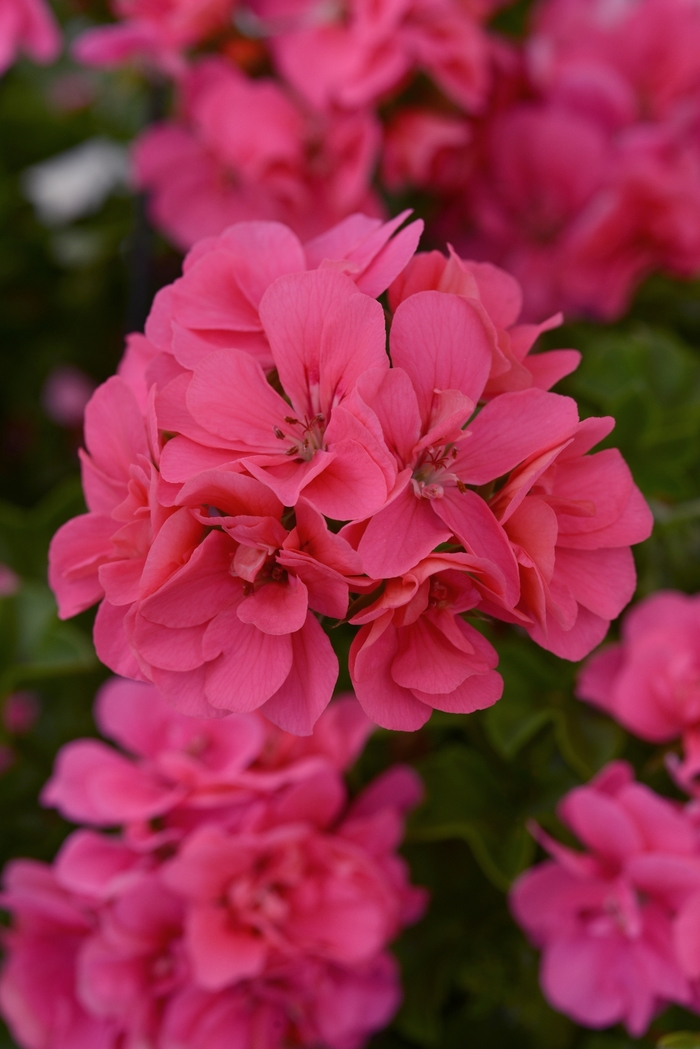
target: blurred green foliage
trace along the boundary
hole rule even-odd
[[[47,418],[41,403],[42,386],[56,364],[74,364],[98,383],[114,371],[124,341],[135,206],[126,195],[111,197],[99,212],[58,228],[43,227],[21,192],[21,173],[29,166],[97,134],[127,142],[146,118],[152,102],[142,84],[126,75],[84,74],[85,104],[67,107],[57,101],[71,71],[67,63],[46,71],[19,65],[0,84],[0,500],[0,558],[22,578],[17,594],[0,599],[0,705],[14,687],[31,687],[41,702],[41,714],[32,731],[20,737],[0,727],[0,744],[11,748],[15,761],[0,777],[0,860],[23,854],[50,860],[69,827],[36,801],[58,749],[66,740],[95,732],[90,713],[93,695],[107,672],[95,662],[90,639],[90,613],[68,624],[59,623],[45,577],[47,544],[57,525],[82,509],[76,452],[81,435],[61,429]],[[672,793],[660,752],[625,735],[614,723],[574,699],[576,667],[538,649],[516,628],[482,625],[500,653],[505,695],[493,709],[468,717],[437,714],[418,734],[376,732],[350,779],[355,790],[392,761],[410,761],[424,776],[427,799],[411,820],[405,850],[415,881],[428,887],[433,898],[427,918],[404,935],[396,947],[405,978],[405,1003],[393,1026],[374,1040],[375,1049],[625,1049],[635,1046],[692,1049],[698,1036],[668,1032],[700,1029],[700,1018],[670,1009],[643,1040],[632,1040],[621,1030],[598,1033],[583,1030],[548,1008],[537,983],[537,957],[509,916],[505,892],[515,876],[538,857],[526,824],[533,820],[565,839],[554,810],[561,795],[618,755],[633,762],[640,778],[662,792]],[[619,446],[656,514],[655,535],[637,550],[641,595],[661,587],[700,590],[700,287],[653,278],[641,291],[628,318],[615,326],[572,325],[547,336],[548,345],[573,345],[583,350],[583,365],[560,388],[578,399],[583,415],[611,414],[618,422],[607,444]],[[155,239],[150,281],[153,290],[177,274],[178,257]],[[518,33],[527,3],[503,11],[503,29]],[[332,637],[343,659],[351,634],[341,628]],[[0,1046],[12,1046],[1,1033]]]

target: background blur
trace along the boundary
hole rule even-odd
[[[0,579],[0,859],[21,855],[50,860],[69,827],[36,801],[58,748],[70,738],[93,734],[91,699],[107,673],[94,658],[90,637],[92,612],[60,625],[45,578],[47,543],[58,525],[83,509],[78,470],[82,409],[91,389],[115,371],[126,332],[141,327],[153,292],[179,274],[180,256],[146,226],[141,200],[128,192],[124,177],[126,145],[163,106],[162,91],[127,71],[111,73],[81,69],[65,58],[45,69],[20,61],[0,82],[0,559],[19,577],[19,588]],[[658,751],[627,736],[613,723],[573,698],[574,667],[548,654],[503,625],[497,637],[506,689],[503,700],[488,711],[465,718],[438,714],[416,735],[377,732],[352,779],[355,789],[392,759],[414,762],[427,781],[429,801],[414,816],[405,850],[416,882],[430,887],[434,900],[428,917],[397,945],[404,970],[406,1002],[393,1027],[371,1044],[389,1049],[463,1049],[622,1049],[629,1045],[652,1046],[667,1029],[700,1030],[700,1018],[671,1010],[654,1025],[648,1039],[634,1042],[622,1032],[587,1033],[545,1006],[537,984],[537,957],[508,915],[504,893],[515,874],[532,862],[536,849],[524,826],[532,816],[564,838],[552,811],[559,796],[617,755],[633,761],[641,779],[666,795],[672,791]],[[655,535],[635,552],[640,573],[639,596],[661,587],[700,590],[700,285],[653,278],[642,287],[628,316],[615,325],[576,324],[548,335],[549,346],[577,346],[585,355],[579,371],[557,388],[578,398],[583,414],[612,414],[618,424],[608,443],[620,448],[656,515]],[[108,18],[98,4],[74,0],[58,10],[69,41],[88,25]],[[35,167],[76,147],[86,150],[72,175]],[[519,33],[528,5],[520,3],[501,13],[498,24],[505,32]],[[420,216],[425,201],[409,200]],[[0,1047],[13,1045],[3,1032]]]

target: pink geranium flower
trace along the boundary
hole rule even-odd
[[[458,615],[476,606],[481,597],[470,571],[486,589],[499,585],[501,581],[487,560],[456,554],[433,554],[399,579],[389,580],[380,596],[368,607],[355,615],[350,622],[361,626],[350,650],[349,666],[354,688],[362,706],[377,724],[404,730],[414,730],[426,722],[434,709],[466,714],[492,705],[502,695],[503,681],[494,669],[498,661],[497,653],[481,634]]]
[[[676,950],[675,919],[695,899],[700,881],[700,857],[696,827],[681,808],[634,781],[631,768],[623,762],[613,762],[588,785],[571,791],[560,804],[559,817],[589,847],[586,853],[575,852],[538,831],[538,838],[553,858],[520,876],[510,893],[511,910],[535,945],[542,949],[541,982],[544,993],[553,1006],[584,1026],[602,1028],[623,1021],[633,1038],[643,1035],[652,1019],[669,1001],[689,1005],[693,995]]]
[[[700,769],[700,663],[698,659],[698,639],[700,635],[700,598],[671,591],[661,591],[644,599],[626,614],[622,624],[621,641],[596,652],[581,671],[577,685],[578,696],[602,708],[634,734],[658,744],[682,737],[685,753],[683,762],[674,754],[668,757],[671,770],[682,787],[697,794],[696,778]]]
[[[135,143],[133,154],[134,178],[139,187],[149,192],[153,221],[180,247],[187,249],[203,237],[220,234],[231,224],[250,219],[283,221],[304,238],[313,237],[356,210],[381,214],[381,207],[369,186],[379,146],[379,129],[372,115],[366,110],[318,115],[304,109],[282,85],[271,79],[251,79],[221,58],[210,58],[192,67],[180,82],[180,119],[151,126]]]
[[[66,818],[95,826],[132,825],[136,834],[143,822],[174,810],[214,808],[247,804],[256,796],[266,797],[310,778],[317,778],[330,765],[335,771],[344,771],[358,755],[373,726],[352,697],[337,699],[320,717],[311,736],[300,739],[277,730],[257,712],[233,714],[223,719],[203,720],[183,715],[172,709],[152,685],[113,678],[97,694],[95,717],[103,734],[114,739],[128,753],[124,754],[98,740],[76,740],[65,745],[59,753],[54,773],[42,791],[42,803],[59,808]]]
[[[167,709],[152,687],[117,680],[104,687],[98,703],[99,721],[136,755],[130,759],[95,741],[78,741],[63,749],[43,800],[91,823],[125,822],[117,836],[79,829],[67,839],[52,866],[19,860],[7,867],[2,904],[13,916],[0,983],[0,1008],[18,1044],[29,1049],[113,1049],[125,1045],[224,1049],[234,1043],[244,1049],[282,1049],[287,1045],[356,1049],[391,1019],[401,999],[397,968],[387,950],[388,942],[425,909],[425,893],[409,884],[406,864],[396,854],[406,814],[421,798],[421,783],[411,769],[396,765],[374,781],[349,806],[341,772],[361,748],[370,725],[352,697],[333,704],[308,742],[288,737],[258,715],[250,714],[215,722],[182,717]],[[133,804],[146,786],[168,800],[157,808]],[[102,749],[91,764],[86,758],[88,744]]]
[[[59,55],[61,48],[61,36],[59,26],[49,5],[42,0],[5,0],[0,17],[0,74],[4,73],[13,63],[20,52],[27,53],[35,62],[46,64],[54,61]]]
[[[488,43],[481,25],[485,12],[477,12],[472,4],[468,10],[446,0],[430,3],[419,0],[388,0],[376,4],[355,0],[334,17],[321,17],[308,0],[291,9],[279,0],[257,0],[253,6],[259,22],[259,30],[271,36],[271,46],[279,73],[319,110],[337,105],[353,110],[378,102],[417,70],[424,70],[453,101],[470,110],[481,104],[488,85]]]
[[[183,52],[227,27],[237,0],[168,0],[164,3],[156,0],[115,0],[112,9],[119,21],[113,25],[106,25],[88,29],[77,38],[73,46],[74,57],[80,62],[89,66],[113,68],[133,60],[144,60],[170,76],[182,76],[187,68]]]

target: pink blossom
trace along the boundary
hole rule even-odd
[[[6,0],[2,8],[2,15],[0,19],[0,74],[4,73],[14,62],[20,52],[25,53],[34,61],[43,64],[52,63],[58,56],[61,49],[61,37],[58,24],[49,5],[42,0]]]
[[[371,605],[354,616],[350,622],[362,626],[352,644],[349,662],[351,676],[358,699],[373,721],[391,729],[414,730],[426,722],[434,708],[463,714],[490,706],[500,698],[503,688],[502,678],[493,670],[499,661],[496,652],[481,634],[458,615],[480,603],[480,594],[467,572],[471,571],[488,586],[490,573],[495,574],[487,561],[458,554],[433,554],[399,579],[389,580],[383,592]]]
[[[480,23],[482,13],[446,0],[431,3],[424,0],[385,0],[376,4],[355,0],[342,11],[327,17],[309,2],[299,4],[290,12],[277,0],[257,0],[254,7],[261,29],[271,35],[271,47],[279,73],[318,110],[338,105],[353,110],[378,102],[418,70],[425,71],[448,97],[469,110],[481,105],[488,85],[488,43]]]
[[[386,947],[405,925],[419,919],[425,905],[425,892],[410,885],[405,864],[396,854],[406,813],[421,799],[421,783],[411,770],[396,765],[373,782],[349,806],[337,762],[345,766],[362,746],[368,723],[351,697],[334,704],[309,742],[288,739],[256,713],[216,722],[182,718],[165,707],[152,686],[116,681],[104,687],[98,705],[99,722],[136,754],[136,760],[120,757],[137,783],[146,776],[180,787],[180,796],[160,810],[157,829],[147,813],[131,824],[125,777],[109,780],[109,765],[118,755],[102,743],[102,763],[78,776],[76,742],[63,750],[44,798],[75,817],[86,804],[111,798],[112,818],[127,820],[120,836],[77,830],[67,839],[52,866],[19,860],[7,867],[2,904],[13,915],[0,987],[0,1007],[18,1043],[28,1049],[113,1049],[125,1045],[224,1049],[234,1043],[245,1049],[280,1049],[287,1044],[357,1049],[392,1017],[400,1001],[399,973]]]
[[[582,1025],[599,1029],[623,1021],[633,1038],[644,1034],[652,1018],[670,1002],[689,1005],[693,995],[677,953],[675,919],[695,899],[700,881],[700,860],[696,827],[681,808],[634,781],[631,768],[621,761],[607,766],[592,782],[567,794],[559,806],[559,818],[584,842],[589,851],[580,854],[538,832],[539,840],[553,858],[520,876],[510,893],[511,910],[534,944],[542,949],[540,979],[544,993],[552,1005]]]
[[[119,20],[116,24],[96,27],[83,32],[73,44],[73,54],[78,61],[89,66],[117,67],[135,59],[145,60],[170,76],[182,76],[187,68],[183,55],[186,50],[227,27],[237,0],[167,0],[163,3],[156,0],[114,0],[113,11]]]
[[[114,739],[128,753],[122,754],[99,740],[74,740],[60,750],[54,773],[42,791],[42,803],[59,808],[66,818],[97,826],[133,824],[135,834],[142,822],[175,810],[216,808],[246,804],[258,797],[267,797],[312,777],[319,785],[330,764],[334,771],[343,771],[357,756],[373,726],[352,697],[338,698],[320,717],[311,736],[301,739],[276,729],[256,712],[206,720],[185,716],[170,708],[152,685],[113,678],[99,691],[96,702],[96,721],[103,734]],[[334,799],[333,782],[326,798]]]
[[[646,598],[633,607],[623,618],[620,642],[606,647],[593,655],[580,673],[577,688],[578,696],[599,706],[636,735],[656,743],[666,742],[681,736],[690,747],[700,725],[700,663],[698,657],[698,639],[700,635],[700,598],[676,592],[660,591]]]
[[[590,418],[578,424],[560,444],[533,456],[515,471],[489,503],[511,542],[518,563],[520,578],[520,600],[515,610],[528,618],[520,621],[538,644],[564,658],[579,661],[606,635],[610,621],[618,616],[634,594],[636,575],[629,544],[642,541],[650,535],[654,520],[620,453],[613,448],[590,455],[584,454],[612,430],[613,420]],[[509,619],[508,613],[500,612],[499,618]]]
[[[402,107],[386,127],[382,161],[382,178],[388,189],[393,192],[410,188],[422,188],[444,192],[458,188],[463,181],[464,155],[472,137],[469,121],[456,115],[439,113],[426,109]]]
[[[524,47],[522,76],[511,75],[510,91],[501,91],[486,118],[475,131],[474,175],[467,180],[464,214],[472,228],[461,248],[506,267],[524,286],[528,318],[562,308],[566,313],[612,319],[624,313],[638,284],[657,268],[685,278],[700,269],[700,152],[697,144],[700,86],[696,57],[700,36],[700,17],[697,6],[684,0],[621,0],[548,0],[538,6],[531,33]]]
[[[538,643],[569,659],[580,659],[596,645],[632,594],[636,578],[629,547],[649,535],[651,515],[617,451],[585,454],[611,430],[611,420],[579,420],[575,401],[543,390],[573,366],[576,351],[527,356],[542,326],[519,325],[520,288],[498,268],[434,254],[417,257],[403,277],[421,226],[397,230],[405,215],[385,225],[363,216],[352,216],[303,247],[288,228],[274,223],[240,224],[196,246],[185,261],[183,278],[159,292],[143,335],[131,335],[120,373],[96,392],[86,410],[83,480],[89,513],[62,526],[51,544],[50,579],[64,617],[100,602],[94,634],[99,657],[118,674],[153,683],[181,713],[205,717],[258,709],[284,730],[307,735],[333,693],[339,664],[318,617],[350,621],[361,629],[353,648],[353,672],[362,703],[383,725],[418,727],[433,708],[468,711],[496,701],[500,687],[493,650],[460,617],[472,609],[524,626]],[[391,284],[392,318],[388,357],[384,310],[376,299]],[[421,670],[440,652],[444,671],[427,682]],[[364,617],[349,608],[351,594],[363,597]],[[449,558],[432,557],[445,543]]]
[[[480,315],[491,344],[492,367],[483,396],[490,398],[497,394],[535,386],[547,390],[578,366],[580,355],[576,350],[556,350],[534,356],[529,355],[539,335],[561,323],[561,313],[538,324],[517,324],[522,308],[522,288],[511,275],[492,264],[463,260],[451,249],[448,259],[438,251],[416,255],[391,286],[389,295],[393,310],[404,299],[418,291],[431,289],[464,296]]]
[[[379,130],[369,111],[338,112],[322,116],[303,109],[283,86],[270,79],[250,79],[222,59],[208,59],[193,67],[181,82],[181,119],[152,126],[136,142],[133,153],[134,175],[138,186],[149,191],[153,220],[179,246],[187,248],[203,237],[220,234],[233,223],[255,218],[285,222],[304,238],[313,237],[357,209],[381,214],[381,207],[369,187],[379,143]]]

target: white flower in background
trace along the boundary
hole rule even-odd
[[[25,196],[33,205],[40,220],[50,226],[65,224],[98,210],[112,192],[127,186],[128,168],[127,148],[104,137],[96,137],[25,170],[22,176],[22,189]]]

